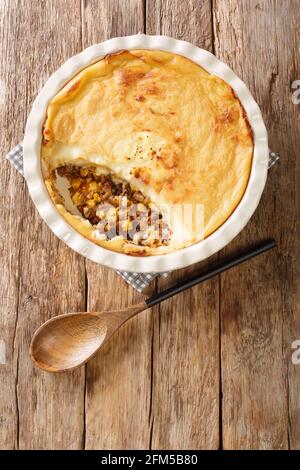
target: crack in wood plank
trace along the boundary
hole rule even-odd
[[[82,443],[82,449],[85,450],[86,448],[86,396],[87,384],[87,380],[86,375],[87,377],[86,367],[86,363],[84,366],[84,380],[83,399],[83,424]]]
[[[289,386],[288,373],[286,376],[286,384],[287,402],[287,434],[288,450],[291,450],[291,434],[290,436],[291,428],[290,414],[289,399]],[[287,367],[288,369],[288,366]]]
[[[18,279],[17,298],[18,299],[16,311],[16,316],[12,342],[14,351],[17,351],[16,367],[15,380],[15,394],[16,416],[16,441],[14,447],[17,451],[19,448],[19,439],[20,429],[19,422],[20,424],[19,405],[18,389],[19,377],[19,351],[17,343],[17,332],[19,315],[20,295],[20,291],[21,291],[20,287],[21,279],[20,275],[21,269],[21,265],[19,265],[18,275]],[[20,231],[22,234],[23,222],[23,216],[20,223]],[[18,260],[20,257],[20,247],[18,253]]]
[[[156,308],[152,308],[149,313],[152,317],[151,326],[152,331],[151,338],[151,343],[150,366],[150,380],[149,403],[149,445],[148,447],[150,451],[152,448],[153,429],[154,423],[153,397],[154,379],[154,345],[155,325],[155,321],[154,316],[156,315],[160,316],[159,304]],[[155,280],[155,290],[157,293],[157,280]],[[158,333],[159,336],[159,330]]]
[[[85,363],[84,368],[84,379],[83,400],[83,424],[82,445],[82,449],[85,450],[86,446],[86,402],[87,380],[87,367]],[[84,279],[85,277],[84,284],[84,299],[85,311],[88,312],[89,310],[88,302],[89,290],[89,286],[87,273],[86,260],[84,260]]]
[[[16,415],[16,439],[14,447],[15,451],[19,449],[19,425],[20,421],[19,404],[18,390],[19,374],[19,351],[17,351],[16,369],[15,386],[15,395]]]
[[[215,53],[215,15],[215,1],[217,0],[211,0],[211,42],[212,44],[211,51],[214,55]]]
[[[222,377],[222,343],[221,339],[222,335],[222,326],[221,303],[221,289],[222,285],[221,280],[221,275],[218,275],[218,281],[219,293],[218,306],[219,328],[219,450],[223,450],[223,410],[222,406],[223,402]],[[222,257],[218,253],[218,262],[220,263]]]

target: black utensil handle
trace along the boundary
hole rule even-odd
[[[223,272],[248,260],[258,255],[275,247],[276,243],[274,239],[270,239],[246,252],[234,258],[227,260],[220,264],[208,270],[189,279],[184,280],[165,290],[159,293],[152,296],[145,301],[148,306],[151,307],[189,288],[190,288],[199,283],[209,279],[218,274]]]

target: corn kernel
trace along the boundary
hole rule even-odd
[[[71,179],[71,185],[73,189],[77,189],[79,188],[81,183],[81,179],[77,177],[75,177]]]
[[[93,195],[93,199],[97,202],[100,202],[101,200],[101,198],[99,194],[98,193],[94,193]]]
[[[94,192],[98,191],[99,187],[98,188],[98,183],[95,181],[91,181],[93,182],[90,182],[88,187],[89,191],[93,191]]]
[[[82,203],[83,197],[81,193],[77,192],[76,191],[72,197],[72,200],[73,202],[76,206],[81,204]]]
[[[89,207],[94,207],[96,205],[96,201],[94,199],[90,199],[86,201],[86,205]]]
[[[80,175],[83,177],[87,176],[89,172],[90,171],[86,168],[82,168],[84,167],[80,168]]]

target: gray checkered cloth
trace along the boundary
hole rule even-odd
[[[133,272],[121,271],[117,270],[116,272],[129,284],[138,291],[141,292],[148,287],[151,282],[159,275],[164,277],[168,277],[168,272],[160,273],[137,273]],[[24,175],[23,166],[23,152],[22,143],[20,143],[9,152],[6,157],[22,175]],[[268,168],[274,165],[280,158],[278,154],[270,150],[269,151],[269,157]]]

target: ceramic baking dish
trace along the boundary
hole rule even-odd
[[[187,42],[164,36],[152,36],[139,34],[132,36],[116,38],[91,46],[79,54],[72,57],[50,77],[34,101],[27,123],[23,145],[24,155],[24,171],[31,196],[41,216],[55,234],[75,251],[95,262],[120,270],[139,272],[162,272],[181,268],[202,260],[217,252],[230,242],[244,227],[254,212],[258,204],[266,182],[268,162],[268,147],[267,134],[260,110],[245,84],[240,80],[228,66],[218,60],[214,55]],[[105,249],[93,243],[82,236],[71,227],[60,215],[51,200],[45,186],[40,167],[40,151],[42,135],[42,128],[45,120],[48,103],[67,82],[81,70],[87,66],[99,60],[105,55],[126,49],[157,49],[171,52],[187,57],[211,73],[220,77],[230,85],[241,102],[246,112],[248,120],[253,132],[254,152],[250,178],[244,196],[232,214],[222,226],[207,238],[195,244],[181,250],[163,255],[144,257],[131,256]]]

